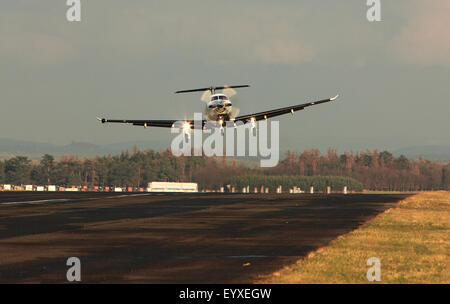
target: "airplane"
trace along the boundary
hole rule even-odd
[[[200,92],[204,92],[203,99],[206,95],[207,103],[205,117],[202,121],[201,128],[205,127],[206,123],[210,122],[223,128],[227,122],[233,122],[235,127],[238,121],[245,123],[251,122],[254,128],[256,121],[270,118],[281,115],[290,113],[293,115],[295,111],[303,110],[307,107],[324,103],[331,102],[337,99],[339,95],[330,98],[281,108],[250,114],[238,116],[233,114],[233,108],[229,96],[223,93],[215,93],[218,91],[230,90],[234,91],[234,88],[247,88],[251,85],[235,85],[233,86],[223,86],[195,89],[176,91],[175,94],[183,93]],[[131,120],[97,118],[102,123],[121,123],[130,124],[136,126],[151,127],[182,128],[186,132],[194,128],[194,120]],[[177,125],[174,123],[182,121],[183,125]]]

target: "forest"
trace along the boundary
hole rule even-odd
[[[126,151],[118,155],[106,155],[80,159],[75,156],[64,156],[56,160],[53,156],[46,154],[38,161],[33,161],[24,156],[17,156],[0,161],[0,184],[24,185],[28,184],[43,185],[103,187],[107,186],[134,187],[146,187],[149,181],[169,181],[198,182],[200,189],[216,189],[231,184],[240,188],[246,179],[255,181],[255,185],[264,184],[272,189],[278,185],[269,185],[274,182],[286,183],[284,189],[293,183],[301,181],[294,179],[300,177],[329,177],[326,179],[316,180],[321,188],[334,184],[341,188],[339,177],[352,178],[360,183],[354,182],[354,189],[363,188],[367,190],[400,191],[435,190],[450,190],[450,164],[421,159],[415,160],[403,156],[395,157],[391,152],[374,150],[363,152],[338,154],[336,150],[330,149],[323,155],[316,149],[306,150],[301,153],[289,151],[275,168],[263,168],[247,166],[245,161],[220,157],[174,157],[170,151],[139,150],[135,147],[132,152]],[[307,184],[304,178],[300,183]]]

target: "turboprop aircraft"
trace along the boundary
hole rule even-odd
[[[262,120],[289,113],[294,114],[295,111],[303,110],[307,107],[333,101],[337,99],[338,95],[331,98],[275,109],[246,115],[239,115],[239,110],[233,107],[229,98],[235,94],[235,88],[242,88],[251,87],[248,85],[236,85],[232,86],[224,86],[204,88],[176,91],[175,94],[183,93],[200,92],[204,92],[201,99],[206,102],[205,118],[201,122],[202,129],[208,121],[221,127],[228,125],[227,122],[233,122],[236,127],[236,122],[251,123],[254,128],[256,121]],[[134,125],[134,126],[153,127],[182,128],[186,132],[193,128],[195,124],[193,120],[137,120],[117,119],[97,118],[101,123],[122,123]],[[176,122],[184,122],[181,124],[176,124]],[[223,91],[217,94],[216,91]]]

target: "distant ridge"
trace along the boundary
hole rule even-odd
[[[394,150],[391,152],[396,156],[404,155],[409,158],[418,159],[421,155],[424,159],[433,160],[446,161],[450,161],[450,146],[436,145],[420,145],[416,146],[412,146]]]
[[[0,159],[10,158],[18,155],[27,156],[32,159],[39,159],[45,154],[50,154],[56,157],[64,155],[76,155],[80,157],[86,156],[90,157],[96,155],[106,155],[110,154],[115,155],[127,150],[132,152],[135,145],[141,150],[150,149],[157,151],[164,150],[170,147],[170,142],[168,138],[166,141],[161,140],[145,141],[131,141],[108,144],[96,144],[85,142],[74,142],[64,145],[58,145],[46,143],[0,138]],[[450,146],[440,145],[418,145],[399,149],[387,150],[397,157],[403,155],[412,159],[418,159],[421,155],[424,159],[441,161],[450,162]],[[286,151],[280,151],[280,156],[284,155]]]
[[[86,156],[90,157],[96,155],[118,154],[123,151],[127,150],[131,152],[136,145],[141,150],[150,149],[154,150],[167,149],[169,144],[162,141],[141,141],[123,142],[103,145],[84,142],[74,142],[64,145],[57,145],[49,143],[44,143],[11,139],[0,138],[0,159],[13,157],[18,155],[27,156],[32,159],[40,159],[43,154],[50,154],[56,157],[59,157],[63,155],[76,155],[80,157]]]

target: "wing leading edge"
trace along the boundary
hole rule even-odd
[[[245,122],[246,121],[253,120],[257,121],[274,117],[290,113],[301,110],[305,109],[307,107],[324,103],[331,102],[337,99],[339,96],[338,94],[334,97],[317,101],[310,102],[302,104],[286,107],[257,113],[239,116],[234,119],[236,121],[241,121]]]
[[[181,122],[188,123],[192,126],[193,126],[194,122],[193,120],[120,120],[116,119],[96,118],[103,123],[121,123],[128,124],[136,126],[151,127],[161,127],[170,128],[177,125],[176,124],[177,122]],[[202,126],[204,125],[205,121],[204,119],[202,122]],[[182,127],[182,125],[181,125],[177,127]]]

